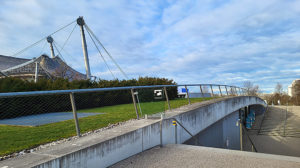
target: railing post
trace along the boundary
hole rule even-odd
[[[243,151],[243,137],[242,132],[243,134],[242,129],[242,123],[240,119],[239,118],[239,122],[240,136],[240,150]]]
[[[174,120],[172,121],[175,129],[175,144],[177,144],[177,122]]]
[[[238,95],[237,88],[235,86],[234,88],[236,95],[237,97]]]
[[[222,93],[220,85],[219,84],[219,89],[221,97],[222,97]]]
[[[39,73],[39,63],[37,62],[35,62],[35,78],[34,82],[37,83],[38,81],[38,79],[39,75],[38,77]]]
[[[213,90],[212,85],[210,85],[211,91],[211,95],[212,93],[211,97],[214,97],[214,93]]]
[[[137,118],[139,121],[139,115],[136,103],[136,100],[134,95],[134,91],[135,90],[131,89],[131,92],[134,105],[136,113]]]
[[[204,98],[203,89],[202,91],[202,86],[200,84],[200,89],[202,97],[203,98]]]
[[[191,104],[188,90],[186,84],[185,87],[186,91],[189,104],[190,105]]]
[[[168,105],[168,109],[171,110],[170,104],[168,96],[166,87],[164,87],[164,90],[167,102]]]
[[[175,127],[175,138],[176,136],[175,140],[175,144],[177,144],[178,143],[177,136],[178,138],[177,133],[177,124]]]
[[[225,86],[227,97],[228,95],[228,93],[227,86]]]
[[[72,107],[74,120],[75,121],[75,125],[78,138],[79,137],[81,136],[80,134],[80,130],[78,120],[76,106],[75,102],[74,93],[70,93],[70,99]]]

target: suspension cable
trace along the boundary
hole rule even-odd
[[[58,55],[61,55],[59,56],[63,59],[64,63],[65,61],[63,57],[59,51],[56,45],[57,44],[54,40],[53,42],[55,42],[53,44],[58,53]]]
[[[77,25],[76,23],[69,35],[64,43],[61,48],[60,53],[62,51],[70,38],[72,34],[77,26]]]
[[[125,77],[127,80],[128,78],[128,77],[118,64],[106,49],[100,41],[95,35],[91,29],[86,25],[88,24],[84,24],[84,25],[88,32],[89,31],[91,34],[96,40],[104,50],[110,58],[118,68]]]
[[[46,40],[43,46],[39,55],[41,55],[43,52],[47,43],[47,42]]]
[[[114,79],[116,79],[110,68],[107,63],[100,50],[96,44],[89,31],[87,31],[89,35],[89,36],[92,40],[101,57],[103,60],[106,66],[110,72]]]
[[[63,51],[64,51],[64,52],[68,57],[72,58],[72,56],[63,48],[55,41],[57,48],[60,48],[60,51],[57,52]]]
[[[30,48],[34,47],[35,46],[47,38],[44,38],[40,40],[25,48],[12,55],[12,57],[16,57],[15,56],[20,54],[24,52]]]
[[[64,26],[52,33],[45,37],[30,45],[12,55],[13,57],[20,54],[24,52],[30,48],[38,44],[47,38],[47,37],[52,35],[64,29],[75,22],[77,21],[75,20],[70,23]]]

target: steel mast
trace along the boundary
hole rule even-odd
[[[50,44],[51,56],[53,59],[55,56],[53,45],[53,38],[50,36],[47,37],[47,42]]]
[[[89,61],[87,47],[85,35],[84,31],[84,27],[82,27],[86,24],[85,23],[82,16],[77,19],[77,23],[80,27],[82,41],[82,45],[84,57],[86,71],[86,75],[87,79],[90,79],[91,77],[91,75]]]

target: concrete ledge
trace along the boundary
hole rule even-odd
[[[106,167],[143,151],[154,147],[160,144],[160,120],[144,120],[144,119],[125,124],[105,131],[60,144],[18,157],[0,162],[0,168],[5,167],[3,166],[18,168],[19,167],[40,167],[44,168],[65,167],[86,167],[90,168],[95,167]],[[173,110],[167,113],[167,117],[174,117],[184,125],[189,130],[195,135],[212,124],[235,111],[243,107],[256,104],[265,105],[265,102],[261,99],[257,97],[241,96],[235,97],[223,98],[194,104]],[[174,128],[172,124],[172,119],[166,118],[162,123],[162,132],[163,144],[171,144],[175,142],[175,137]],[[181,143],[189,139],[190,135],[185,132],[181,127],[178,127],[178,142]]]

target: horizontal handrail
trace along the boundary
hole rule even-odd
[[[175,86],[201,86],[199,85],[204,86],[211,86],[209,85],[214,86],[222,86],[233,87],[240,88],[240,87],[229,85],[214,84],[179,84]],[[242,88],[240,89],[244,89],[246,88]]]
[[[227,85],[207,84],[181,84],[177,85],[160,85],[140,86],[134,86],[118,87],[100,88],[80,89],[63,90],[59,90],[39,91],[32,91],[20,92],[16,92],[0,93],[0,98],[11,97],[18,97],[29,96],[48,95],[66,94],[75,93],[82,93],[97,92],[110,91],[125,90],[136,89],[155,88],[171,87],[186,86],[223,86],[237,88],[241,89],[245,91],[247,89],[243,88],[234,86]]]

